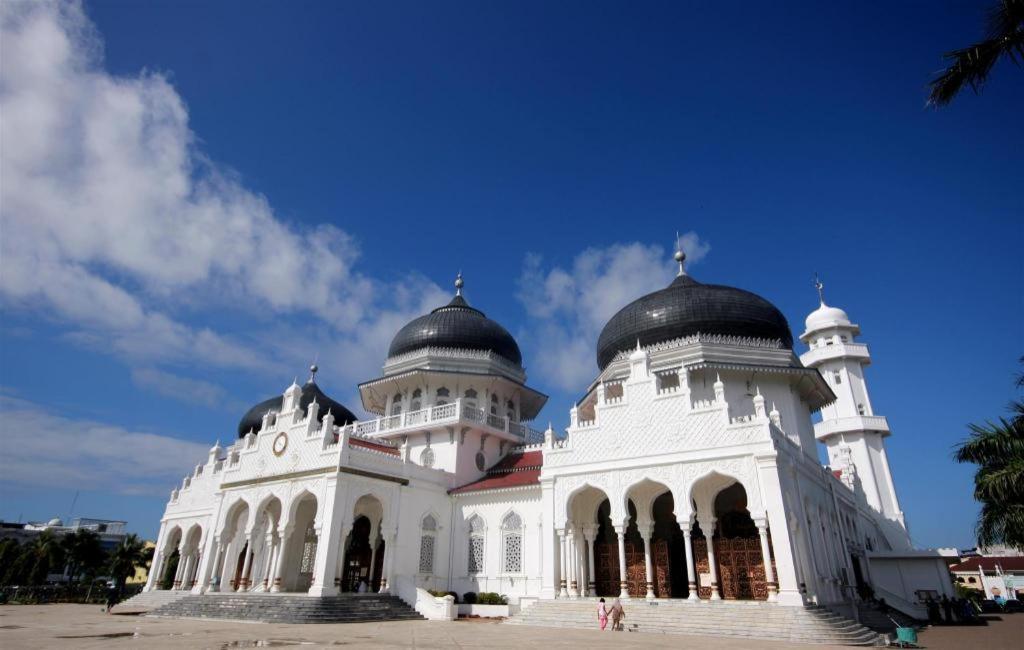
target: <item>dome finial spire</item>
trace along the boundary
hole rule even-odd
[[[821,281],[816,271],[815,273],[814,278],[814,285],[818,292],[820,304],[824,306],[825,304],[823,296],[823,291],[824,285]]]
[[[456,295],[461,297],[462,293],[462,288],[464,285],[463,277],[460,269],[457,274],[454,284],[456,289]]]
[[[674,255],[674,258],[677,262],[679,266],[677,277],[686,275],[684,264],[686,256],[682,249],[681,243],[678,231],[676,233],[676,251]]]
[[[318,351],[314,357],[313,363],[311,365],[309,369],[310,373],[310,376],[307,383],[314,383],[315,376],[319,369],[317,364],[318,356]]]

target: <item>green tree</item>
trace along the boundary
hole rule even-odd
[[[949,66],[930,82],[929,105],[942,106],[949,104],[965,86],[969,85],[975,93],[979,93],[996,62],[1001,59],[1008,59],[1019,65],[1024,58],[1024,0],[1001,0],[988,11],[986,38],[965,48],[946,52],[943,57],[949,62]]]
[[[10,584],[14,566],[20,554],[20,548],[17,540],[10,538],[6,538],[0,541],[0,584],[5,585]]]
[[[78,529],[65,535],[61,542],[66,558],[69,581],[74,582],[78,580],[83,572],[87,572],[91,569],[94,572],[101,566],[105,559],[105,554],[102,549],[99,536],[93,531],[82,529]]]
[[[21,547],[21,552],[13,567],[14,571],[14,581],[34,585],[44,584],[49,573],[58,571],[63,568],[64,554],[60,540],[52,531],[47,529]]]
[[[129,534],[121,543],[111,551],[108,567],[111,576],[116,582],[119,591],[123,590],[125,584],[128,578],[135,574],[137,568],[146,566],[150,560],[152,554],[150,549],[146,549],[144,541],[134,534]]]
[[[997,421],[969,425],[970,436],[956,448],[955,459],[961,463],[972,463],[978,465],[975,480],[974,497],[982,505],[977,527],[979,545],[1005,544],[1017,548],[1024,548],[1024,401],[1017,399],[1010,403],[1010,418],[1001,417]],[[1017,388],[1024,388],[1024,372],[1016,380]],[[1024,356],[1020,360],[1024,365]]]

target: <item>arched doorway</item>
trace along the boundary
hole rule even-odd
[[[689,595],[687,566],[684,538],[676,517],[674,499],[671,492],[664,492],[654,500],[652,508],[654,525],[652,536],[652,561],[654,569],[654,586],[655,596],[659,598],[685,598]]]
[[[360,516],[354,521],[345,556],[345,565],[342,578],[341,591],[346,592],[356,592],[361,581],[365,580],[368,585],[372,585],[371,580],[371,566],[373,550],[370,544],[371,523],[368,517]]]
[[[699,596],[706,599],[712,597],[711,575],[716,575],[721,597],[728,600],[768,600],[768,588],[758,530],[747,508],[747,493],[741,484],[734,482],[717,493],[711,503],[715,524],[711,535],[714,550],[715,572],[711,572],[707,543],[708,532],[697,526],[694,531],[694,552],[700,584]]]

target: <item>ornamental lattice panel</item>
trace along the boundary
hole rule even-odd
[[[433,574],[434,546],[435,536],[426,534],[421,536],[421,540],[419,560],[419,572],[422,574]]]
[[[473,574],[482,572],[484,564],[483,550],[484,540],[482,536],[475,535],[470,537],[468,545],[468,573]]]
[[[715,553],[721,597],[725,599],[765,600],[768,595],[759,537],[743,537],[726,539],[715,538]],[[693,549],[699,586],[698,593],[700,598],[706,599],[711,597],[711,584],[705,579],[710,575],[706,541],[703,537],[693,538]]]
[[[522,536],[517,533],[505,534],[504,541],[504,554],[503,571],[506,573],[522,573]]]

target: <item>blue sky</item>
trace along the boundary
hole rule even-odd
[[[1022,71],[999,65],[981,97],[968,92],[943,111],[925,108],[925,86],[946,51],[981,36],[978,3],[642,3],[300,3],[221,1],[4,5],[0,97],[0,207],[3,224],[0,266],[0,419],[5,450],[0,459],[0,518],[38,520],[66,514],[77,489],[79,515],[128,519],[130,529],[153,536],[168,492],[216,439],[228,440],[246,407],[284,389],[318,353],[323,388],[355,409],[355,383],[376,376],[391,336],[405,322],[447,298],[455,271],[464,270],[467,298],[518,336],[532,384],[552,397],[540,420],[566,425],[568,407],[597,371],[593,359],[596,333],[618,306],[669,281],[673,233],[686,233],[695,278],[752,289],[781,307],[796,334],[817,302],[810,277],[821,272],[829,302],[846,309],[861,326],[875,362],[867,373],[875,410],[890,419],[889,458],[913,537],[920,545],[972,545],[971,468],[952,465],[949,453],[968,423],[1002,414],[1024,346],[1021,161],[1024,144]]]

